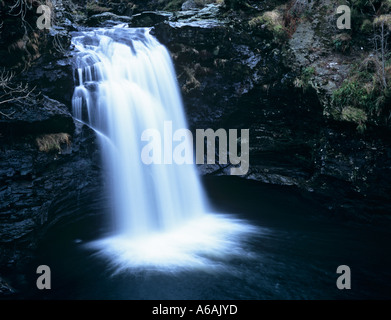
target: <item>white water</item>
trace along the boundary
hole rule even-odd
[[[141,161],[141,150],[146,143],[140,140],[142,132],[147,129],[158,129],[162,134],[164,121],[172,121],[172,130],[187,128],[184,112],[173,66],[168,51],[145,29],[112,28],[89,31],[73,38],[73,43],[79,52],[77,56],[77,85],[74,91],[73,102],[73,110],[75,118],[91,126],[97,133],[101,146],[104,162],[108,170],[108,191],[111,197],[115,227],[113,236],[93,242],[90,246],[98,249],[120,269],[132,267],[154,266],[173,267],[209,266],[216,257],[242,254],[239,238],[245,233],[255,231],[253,228],[239,221],[220,215],[207,213],[209,209],[194,165],[173,164],[147,165]]]

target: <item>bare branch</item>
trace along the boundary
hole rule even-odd
[[[17,101],[27,99],[30,95],[35,89],[37,87],[35,87],[29,91],[23,96],[17,97],[13,97],[6,100],[0,101],[0,105],[6,103],[14,101]]]
[[[0,90],[1,94],[0,99],[0,105],[6,104],[10,102],[25,101],[30,101],[30,97],[35,89],[36,87],[32,88],[31,91],[28,87],[28,84],[19,83],[13,85],[12,80],[14,76],[14,72],[8,70],[7,72],[5,68],[0,71]],[[0,115],[9,118],[7,119],[12,119],[12,115],[16,112],[10,113],[5,113],[0,111]]]

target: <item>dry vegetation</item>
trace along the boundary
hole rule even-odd
[[[68,148],[71,144],[71,142],[70,135],[66,133],[57,133],[53,134],[47,134],[36,138],[36,142],[40,152],[58,152],[60,153],[62,149],[62,145],[66,145]]]

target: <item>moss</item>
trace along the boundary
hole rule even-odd
[[[368,31],[368,21],[365,20],[373,21],[374,16],[391,16],[389,15],[391,8],[391,0],[370,0],[372,1],[364,0],[353,0],[348,4],[351,8],[351,14],[352,30],[354,34],[357,34]],[[376,13],[374,15],[374,9]],[[364,25],[364,30],[362,29]]]
[[[304,92],[308,90],[308,89],[312,87],[311,82],[311,80],[315,73],[315,68],[313,67],[308,67],[304,69],[299,77],[295,79],[294,84],[297,88],[302,88]]]
[[[41,136],[36,138],[36,142],[40,152],[56,152],[60,153],[62,149],[61,147],[64,143],[65,144],[70,147],[70,135],[66,133],[58,133],[54,134],[50,134],[44,135]]]
[[[391,14],[383,14],[385,15],[381,15],[374,20],[374,24],[378,26],[383,24],[389,28],[391,31]]]
[[[345,53],[350,51],[351,47],[351,40],[352,40],[350,35],[346,33],[342,33],[333,37],[333,42],[334,50],[338,52]]]
[[[160,3],[164,5],[165,3],[164,10],[173,11],[175,11],[180,10],[182,5],[185,1],[186,0],[173,0],[169,1],[165,0],[159,0],[159,4]]]
[[[280,40],[285,39],[287,35],[286,31],[283,25],[284,24],[282,15],[276,8],[276,10],[264,12],[263,14],[252,18],[248,23],[250,29],[265,28],[272,33],[274,37]]]
[[[360,133],[364,132],[366,128],[366,124],[365,124],[368,118],[366,112],[363,110],[349,106],[343,108],[341,114],[341,120],[357,123],[357,129]]]
[[[248,23],[250,27],[251,28],[255,28],[264,23],[265,23],[262,16],[258,16],[253,18],[248,22]]]
[[[391,0],[383,0],[379,11],[382,12],[387,13],[385,12],[390,12],[391,10]]]
[[[373,32],[373,24],[371,20],[367,19],[365,19],[362,24],[360,28],[361,32],[365,33],[366,34],[374,33]]]
[[[93,2],[88,2],[86,5],[86,9],[88,17],[89,16],[91,16],[95,14],[98,14],[110,11],[113,9],[102,6],[97,3]]]
[[[370,55],[357,65],[353,67],[352,71],[341,87],[334,94],[341,102],[334,101],[335,105],[343,106],[348,105],[360,108],[364,110],[373,117],[377,121],[383,121],[388,122],[391,109],[391,91],[390,87],[391,75],[391,62],[386,60],[385,69],[385,77],[383,80],[382,69],[382,61],[376,56],[372,54],[368,54]]]
[[[332,104],[334,108],[331,113],[334,119],[356,123],[357,125],[357,130],[361,133],[365,131],[368,118],[368,116],[376,106],[376,92],[373,83],[364,81],[370,74],[363,72],[361,75],[355,74],[343,83],[342,86],[333,93]]]
[[[342,108],[346,106],[350,106],[360,108],[367,108],[371,103],[371,93],[373,92],[368,92],[366,87],[363,84],[356,80],[345,80],[341,87],[334,92],[333,97],[333,102],[336,106],[340,106]]]

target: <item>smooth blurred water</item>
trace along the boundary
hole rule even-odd
[[[110,169],[112,177],[110,184],[118,232],[125,233],[132,237],[148,234],[152,231],[159,231],[174,228],[184,220],[205,212],[205,200],[194,167],[187,165],[145,165],[140,158],[142,148],[145,144],[140,138],[145,129],[156,129],[163,134],[163,121],[171,121],[174,130],[187,127],[173,67],[167,50],[150,35],[148,29],[129,29],[116,28],[87,32],[80,36],[73,38],[73,43],[80,52],[77,58],[78,70],[78,86],[74,89],[73,110],[76,118],[85,121],[100,133],[100,141],[105,162]],[[83,108],[86,108],[88,119],[83,119]]]
[[[242,238],[255,232],[257,228],[237,219],[231,219],[211,212],[203,191],[194,165],[173,163],[172,158],[173,133],[187,128],[184,112],[173,66],[169,53],[146,29],[112,28],[84,32],[73,38],[73,43],[78,52],[76,60],[77,68],[75,79],[77,83],[73,97],[73,111],[76,119],[91,126],[97,133],[100,143],[104,162],[107,168],[107,182],[115,224],[114,234],[86,245],[90,248],[95,248],[104,256],[109,256],[118,270],[153,266],[172,269],[195,267],[215,267],[213,256],[245,255],[240,244]],[[159,133],[162,150],[153,149],[152,153],[159,152],[164,164],[145,164],[140,157],[146,144],[141,138],[144,131],[152,129]],[[183,138],[180,143],[185,149],[193,151],[192,141]]]

